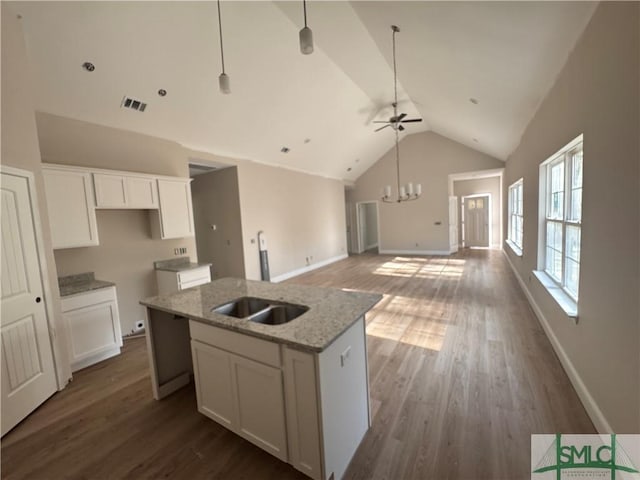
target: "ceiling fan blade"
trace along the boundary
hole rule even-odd
[[[374,121],[371,123],[383,123],[387,124],[391,122],[386,121]]]
[[[403,118],[406,117],[407,114],[405,113],[401,113],[397,118],[397,119],[393,121],[398,122],[402,121]]]
[[[376,132],[377,132],[381,130],[390,126],[388,123],[387,125],[385,125],[373,131]]]
[[[422,122],[422,119],[406,119],[408,120],[404,120],[400,123],[409,123],[418,122]]]

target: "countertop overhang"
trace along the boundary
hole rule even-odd
[[[317,352],[323,351],[358,319],[373,307],[383,297],[378,294],[349,291],[318,287],[287,284],[280,284],[232,278],[222,278],[207,284],[187,289],[173,294],[152,297],[139,301],[144,306],[187,318],[196,321],[281,343],[300,349]],[[305,305],[309,307],[308,311],[294,320],[282,325],[265,325],[212,312],[212,308],[244,296],[256,297],[270,300]]]

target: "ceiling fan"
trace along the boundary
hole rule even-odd
[[[405,113],[398,114],[397,76],[396,59],[395,36],[400,30],[398,26],[393,25],[391,26],[393,33],[393,56],[394,78],[394,102],[392,103],[393,111],[393,116],[387,121],[375,121],[372,123],[383,123],[384,125],[375,130],[375,133],[385,128],[390,126],[396,131],[401,131],[406,130],[402,124],[407,123],[421,122],[422,118],[406,119],[404,118],[408,115]]]

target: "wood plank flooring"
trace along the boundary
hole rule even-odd
[[[422,257],[363,255],[353,257],[288,281],[295,283],[377,292],[385,296],[367,317],[368,347],[373,423],[344,478],[349,479],[530,479],[530,433],[596,433],[587,415],[500,251],[466,250],[450,257]],[[191,479],[305,479],[302,474],[197,413],[194,390],[190,385],[159,403],[152,399],[144,339],[127,340],[122,355],[76,373],[70,386],[58,393],[1,440],[1,473],[3,479],[119,479],[160,478]]]

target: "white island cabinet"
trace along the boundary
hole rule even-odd
[[[143,300],[142,304],[147,306],[147,341],[154,398],[160,399],[188,384],[192,376],[195,380],[197,403],[199,412],[316,480],[338,480],[342,478],[356,450],[370,426],[370,411],[364,314],[380,299],[379,295],[336,290],[225,278],[172,295],[164,295]],[[307,306],[308,310],[290,322],[278,325],[256,324],[244,318],[236,318],[212,312],[212,308],[244,296],[276,303],[280,302]]]

